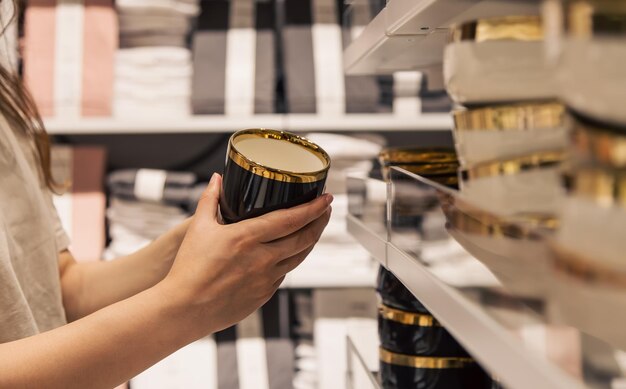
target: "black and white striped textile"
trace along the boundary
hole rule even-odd
[[[275,112],[276,90],[276,78],[275,5],[274,0],[202,0],[197,29],[193,37],[193,70],[192,104],[194,114],[250,115]]]
[[[295,368],[294,345],[285,326],[289,322],[285,306],[288,292],[281,290],[264,306],[235,326],[193,343],[173,354],[138,376],[131,380],[131,389],[292,389]]]

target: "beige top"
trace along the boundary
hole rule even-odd
[[[13,131],[4,119],[0,116],[0,343],[23,338],[58,327],[66,323],[65,313],[62,303],[58,261],[58,253],[68,247],[69,240],[62,228],[52,202],[51,192],[43,185],[42,175],[38,167],[34,145],[28,138]]]

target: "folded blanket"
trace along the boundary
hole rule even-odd
[[[196,185],[196,178],[195,174],[187,172],[170,172],[162,170],[142,169],[118,170],[110,174],[107,181],[108,187],[112,195],[124,199],[139,200],[179,204],[184,204],[188,202],[190,190]]]
[[[116,6],[120,11],[144,9],[168,11],[181,13],[192,16],[196,16],[199,11],[198,0],[119,0],[116,2]]]

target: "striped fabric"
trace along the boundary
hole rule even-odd
[[[106,158],[104,149],[100,147],[93,147],[83,146],[79,147],[61,146],[54,146],[51,155],[52,168],[55,179],[60,183],[70,183],[70,188],[65,194],[53,196],[53,200],[63,226],[70,238],[71,242],[70,249],[75,257],[81,261],[92,261],[101,259],[105,241],[105,206],[106,200],[103,186]]]
[[[284,325],[281,329],[281,318],[284,322],[286,312],[282,305],[286,297],[286,291],[279,291],[268,303],[238,324],[194,343],[182,349],[131,380],[131,388],[136,389],[168,389],[173,388],[200,389],[292,389],[294,370],[294,346]]]
[[[29,0],[25,15],[24,77],[43,116],[56,116],[66,118],[73,118],[83,116],[107,116],[111,115],[114,53],[118,43],[117,22],[112,0]]]
[[[220,114],[246,116],[261,113],[274,113],[276,81],[274,18],[274,0],[233,0],[229,2],[222,0],[203,0],[201,4],[201,13],[198,19],[198,27],[193,38],[194,69],[192,99],[193,113],[198,114]]]
[[[342,31],[341,17],[344,11],[343,2],[339,0],[284,0],[284,23],[281,33],[283,52],[283,66],[285,81],[285,95],[287,111],[291,113],[309,113],[334,116],[353,113],[383,113],[390,112],[404,116],[415,116],[425,112],[445,112],[450,110],[449,101],[442,101],[441,96],[446,100],[445,91],[435,95],[424,94],[425,78],[420,72],[400,72],[390,76],[343,76],[343,51],[351,41],[356,38],[371,19],[373,11],[367,3],[356,3],[351,5],[350,14],[350,27],[344,26]]]

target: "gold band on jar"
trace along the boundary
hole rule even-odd
[[[451,164],[458,163],[456,153],[453,149],[437,148],[389,148],[381,151],[379,155],[379,160],[382,166],[409,164]]]
[[[572,144],[575,150],[583,155],[584,157],[589,158],[615,168],[621,168],[626,167],[626,136],[610,130],[605,130],[590,124],[584,123],[576,119],[573,124],[572,140]]]
[[[396,365],[415,368],[428,369],[454,369],[463,368],[476,362],[471,358],[461,357],[454,358],[450,357],[424,357],[393,353],[382,348],[379,348],[379,357],[382,362],[392,365]]]
[[[528,213],[516,215],[502,219],[482,211],[476,210],[463,210],[453,206],[447,208],[445,213],[450,226],[454,229],[464,233],[486,237],[499,238],[505,238],[521,240],[537,240],[541,238],[537,231],[540,230],[556,230],[559,225],[559,219],[553,215],[545,214],[532,214]]]
[[[626,288],[626,273],[618,271],[614,268],[605,265],[601,265],[599,261],[587,259],[566,249],[552,243],[551,247],[553,254],[553,266],[558,271],[569,276],[591,284],[597,284],[622,288]]]
[[[624,172],[596,167],[579,167],[568,173],[569,178],[571,181],[571,191],[574,195],[589,199],[593,201],[598,205],[607,207],[614,206],[619,206],[626,209],[626,172]]]
[[[240,167],[252,173],[268,179],[282,182],[295,183],[309,183],[322,180],[326,175],[330,167],[330,157],[322,148],[305,138],[291,133],[270,129],[259,128],[255,129],[249,129],[236,132],[229,140],[229,153],[228,157]],[[302,146],[307,149],[319,158],[324,164],[324,168],[318,171],[302,173],[298,172],[292,172],[268,167],[250,160],[238,151],[234,145],[234,140],[241,136],[281,140]]]
[[[409,312],[392,308],[385,305],[379,305],[379,313],[382,318],[392,321],[407,325],[412,325],[422,327],[431,327],[440,326],[437,320],[431,315],[427,314]]]
[[[549,167],[557,166],[565,159],[565,153],[560,151],[550,151],[546,152],[538,152],[531,155],[500,161],[495,161],[483,163],[467,168],[462,171],[462,177],[464,181],[469,181],[481,178],[499,176],[512,175],[535,169]]]
[[[451,33],[451,41],[456,42],[471,40],[469,41],[481,42],[501,40],[534,41],[540,41],[544,39],[544,32],[540,16],[513,16],[485,19],[464,23],[452,28]]]
[[[566,15],[567,21],[566,26],[569,36],[576,38],[589,38],[602,35],[613,36],[626,36],[626,5],[623,1],[609,0],[569,0],[566,4]]]
[[[565,109],[562,104],[554,102],[546,102],[544,103],[514,104],[509,104],[469,109],[455,110],[453,114],[456,131],[517,131],[543,129],[550,129],[562,127],[565,123]]]

